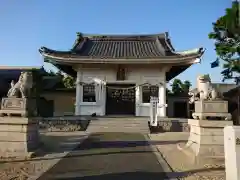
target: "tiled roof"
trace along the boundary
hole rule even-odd
[[[164,37],[160,36],[104,36],[102,37],[85,37],[85,42],[81,42],[72,50],[83,56],[99,57],[112,58],[137,58],[141,57],[144,58],[159,57],[167,55],[167,52],[171,52],[165,43]]]
[[[198,48],[191,50],[184,51],[180,52],[176,52],[171,43],[168,33],[164,33],[152,35],[84,35],[78,32],[77,38],[71,50],[67,51],[59,51],[43,47],[42,46],[39,50],[43,57],[45,62],[49,62],[53,64],[64,72],[73,76],[76,76],[76,71],[72,68],[73,64],[84,63],[110,63],[117,64],[154,63],[171,63],[175,64],[171,69],[171,70],[167,72],[166,77],[167,81],[171,80],[171,79],[185,70],[192,64],[197,63],[196,59],[201,57],[204,52],[204,48]]]
[[[159,58],[169,56],[176,56],[176,55],[169,39],[167,33],[152,35],[118,35],[96,36],[91,36],[79,34],[77,39],[71,51],[66,51],[64,52],[52,50],[45,47],[41,48],[40,51],[49,54],[56,54],[60,55],[64,57],[69,57],[76,56],[84,58],[98,58],[125,59],[144,58],[148,59],[149,58]]]

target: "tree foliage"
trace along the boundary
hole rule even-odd
[[[59,88],[75,88],[75,78],[63,73],[63,72],[59,70],[60,71],[54,72],[50,70],[49,72],[45,71],[46,70],[42,67],[39,71],[40,74],[41,72],[41,78],[39,78],[39,80],[44,77],[55,77],[60,79],[60,81],[57,86]],[[54,80],[53,78],[52,80]]]
[[[238,1],[234,1],[231,8],[227,8],[225,13],[226,14],[221,17],[217,19],[215,23],[213,23],[213,32],[209,33],[209,38],[215,40],[215,48],[218,59],[222,59],[224,62],[223,66],[223,70],[221,73],[223,76],[223,81],[226,79],[234,79],[238,84],[240,80],[240,20],[239,16],[240,14],[239,10],[240,8],[240,4]]]
[[[69,88],[75,88],[75,80],[76,82],[75,78],[72,77],[68,75],[67,75],[63,77],[62,81],[64,85],[64,87]]]
[[[42,72],[45,72],[41,70],[43,69],[38,70],[40,69],[32,69],[33,83],[32,96],[36,97],[34,98],[39,98],[40,95],[43,89],[43,77]]]
[[[192,85],[190,81],[185,81],[183,82],[179,79],[174,79],[174,80],[171,86],[172,88],[171,93],[175,95],[188,94],[189,90]]]

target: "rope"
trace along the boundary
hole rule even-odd
[[[160,83],[152,85],[153,84],[148,83],[144,83],[142,84],[126,88],[116,87],[114,87],[106,85],[105,87],[109,89],[116,90],[128,90],[135,89],[139,87],[146,86],[156,86],[161,85],[164,83]],[[94,82],[90,83],[80,82],[80,85],[94,85],[97,83]],[[99,83],[98,85],[100,85]]]

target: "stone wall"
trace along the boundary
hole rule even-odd
[[[157,127],[158,132],[189,132],[190,130],[188,123],[188,119],[168,118],[162,118],[158,120],[158,129]]]
[[[52,100],[54,102],[53,107],[53,116],[59,116],[70,115],[74,115],[75,108],[74,103],[75,105],[75,91],[71,92],[72,91],[68,92],[54,91],[53,92],[49,91],[50,92],[44,92],[41,96],[48,100]]]
[[[39,123],[39,127],[40,131],[61,131],[65,132],[74,131],[85,131],[91,119],[91,117],[75,116],[62,116],[60,117],[54,117],[46,118],[42,118]]]
[[[40,130],[43,131],[85,131],[89,124],[91,120],[94,120],[94,117],[88,116],[62,116],[60,117],[42,118],[40,121]],[[190,130],[189,126],[188,125],[188,119],[167,118],[162,118],[158,120],[158,126],[156,129],[157,132],[189,132]],[[147,118],[146,121],[148,120]]]

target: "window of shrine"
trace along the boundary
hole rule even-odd
[[[95,85],[83,85],[83,102],[96,102],[95,87]]]
[[[150,96],[158,97],[159,95],[159,87],[157,86],[143,86],[142,89],[142,102],[145,103],[150,103]]]

